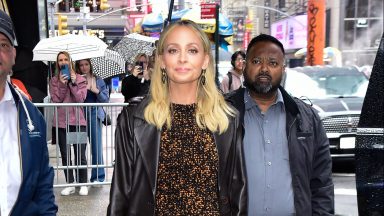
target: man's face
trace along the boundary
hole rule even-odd
[[[0,34],[0,77],[6,77],[12,69],[12,68],[15,63],[16,51],[6,36],[1,33]]]
[[[271,42],[265,41],[257,42],[254,46],[250,48],[246,61],[246,66],[244,74],[245,82],[246,87],[252,91],[256,93],[261,93],[263,94],[273,92],[277,89],[281,81],[283,73],[285,69],[283,52],[281,50],[277,45]]]

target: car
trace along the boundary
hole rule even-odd
[[[366,76],[355,67],[314,66],[304,66],[306,67],[287,68],[286,72],[283,77],[281,85],[293,96],[301,99],[312,106],[318,112],[330,143],[330,150],[333,160],[354,160],[354,152],[357,127],[365,95],[369,82]]]

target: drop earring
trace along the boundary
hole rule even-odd
[[[205,85],[206,79],[205,75],[206,71],[206,69],[202,69],[201,80],[201,84],[204,85]]]
[[[162,75],[161,79],[163,84],[167,83],[166,82],[167,77],[166,70],[165,68],[161,68]]]

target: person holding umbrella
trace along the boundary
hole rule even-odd
[[[50,84],[50,88],[51,101],[55,103],[83,103],[87,94],[87,88],[86,79],[73,70],[74,66],[69,53],[64,51],[58,52],[56,63],[56,76],[52,77]],[[62,159],[62,166],[72,166],[71,153],[71,148],[67,149],[67,137],[67,133],[72,132],[86,132],[86,127],[87,123],[85,119],[83,109],[79,107],[57,107],[57,115],[54,115],[53,127],[58,127],[58,142]],[[75,160],[75,165],[87,165],[86,154],[86,147],[87,143],[73,143]],[[87,168],[79,168],[76,172],[76,176],[79,183],[87,183]],[[64,171],[67,183],[74,183],[73,169],[66,168]],[[61,195],[65,196],[75,193],[75,187],[69,186],[61,191]],[[79,193],[81,195],[88,195],[88,190],[87,186],[81,186]]]
[[[215,82],[214,63],[208,38],[198,25],[191,21],[183,20],[171,24],[162,32],[158,45],[154,70],[152,74],[149,95],[138,104],[134,106],[126,106],[118,117],[115,137],[116,157],[107,215],[247,215],[247,190],[242,145],[243,130],[236,110],[225,102],[224,98],[217,88]]]
[[[106,114],[102,107],[85,107],[85,112],[87,112],[87,118],[88,136],[90,139],[91,147],[92,165],[103,165],[103,159],[102,136],[102,122],[105,118]],[[87,103],[109,103],[109,92],[108,88],[103,79],[93,74],[93,70],[92,65],[90,59],[83,59],[76,62],[76,70],[79,74],[84,75],[87,81],[87,95],[84,102]],[[104,168],[97,167],[99,168],[92,168],[90,182],[103,182],[105,179],[105,172]]]

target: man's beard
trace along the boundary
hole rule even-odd
[[[245,73],[244,76],[244,85],[251,91],[256,92],[254,93],[264,94],[276,91],[279,85],[273,85],[272,81],[272,77],[268,74],[270,73],[263,72],[262,73],[257,75],[255,81],[253,81],[247,76],[249,75]],[[260,76],[268,77],[268,81],[266,82],[261,82],[259,79]]]

